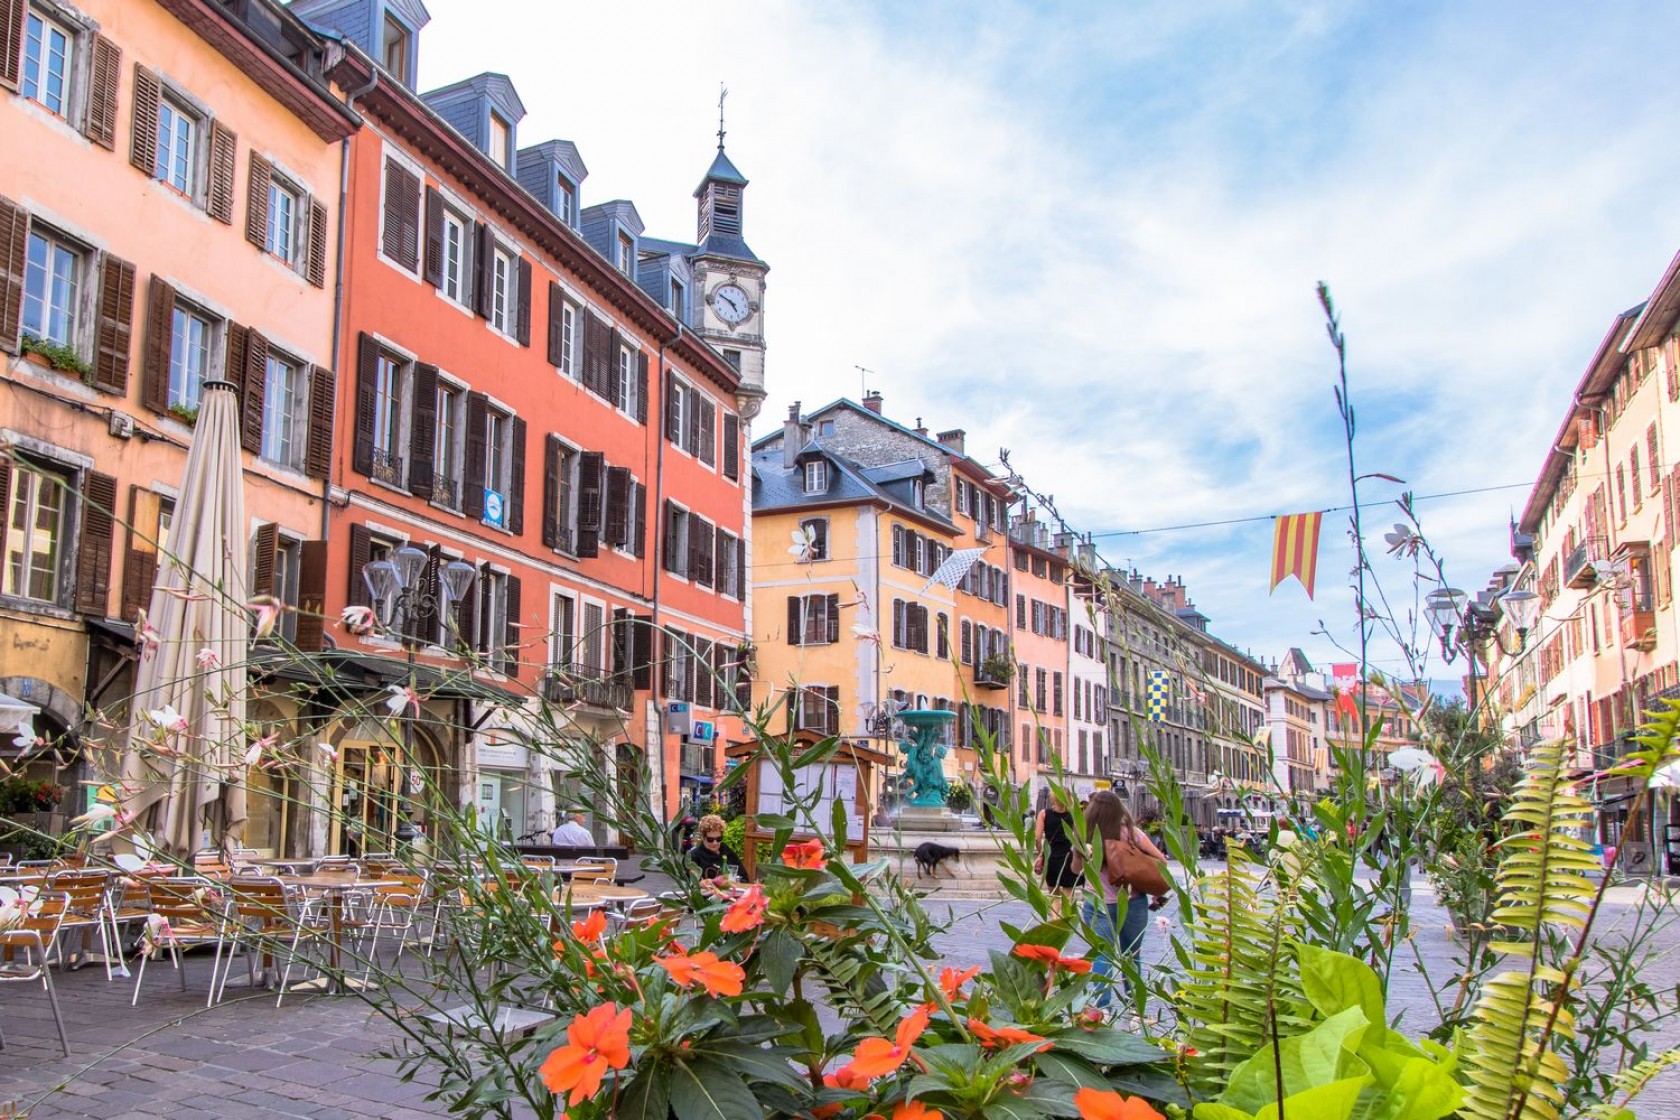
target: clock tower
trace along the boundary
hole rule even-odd
[[[764,397],[764,296],[768,266],[758,259],[742,238],[743,196],[747,182],[725,153],[720,130],[717,155],[695,193],[698,204],[697,245],[690,258],[697,305],[697,332],[741,373],[737,405],[743,419],[749,421],[758,414]]]

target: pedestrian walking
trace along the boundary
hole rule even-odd
[[[1139,888],[1121,882],[1119,870],[1126,844],[1157,860],[1166,859],[1111,790],[1101,790],[1093,795],[1086,811],[1088,838],[1093,854],[1099,861],[1099,880],[1102,886],[1102,897],[1088,899],[1083,909],[1084,921],[1091,931],[1093,950],[1096,954],[1092,971],[1101,978],[1116,972],[1119,957],[1137,958],[1141,950],[1152,905],[1150,897]],[[1112,999],[1112,987],[1105,984],[1094,1003],[1099,1008],[1107,1007]]]
[[[1053,793],[1046,808],[1039,812],[1035,828],[1035,869],[1043,878],[1048,889],[1060,899],[1060,904],[1065,907],[1081,878],[1074,868],[1072,838],[1073,818],[1059,795]]]

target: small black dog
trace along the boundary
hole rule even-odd
[[[918,878],[922,877],[924,871],[931,876],[936,876],[937,868],[946,860],[961,860],[961,853],[959,849],[928,841],[920,844],[914,851],[914,858],[917,866]]]

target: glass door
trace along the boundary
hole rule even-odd
[[[388,751],[381,747],[348,743],[341,746],[335,770],[333,794],[333,813],[329,849],[334,854],[360,857],[370,853],[387,853],[393,850],[393,833],[397,820],[398,783],[402,770],[401,764],[394,764]]]

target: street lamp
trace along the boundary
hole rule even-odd
[[[363,569],[363,579],[371,597],[371,605],[380,626],[387,634],[394,633],[404,647],[407,663],[407,687],[412,697],[415,687],[416,650],[423,642],[418,634],[417,621],[429,613],[435,613],[448,629],[451,605],[463,601],[470,594],[477,578],[477,568],[461,560],[454,560],[442,567],[438,593],[434,593],[423,578],[429,557],[424,550],[406,544],[397,550],[391,559],[368,562]],[[413,724],[418,715],[418,700],[413,710],[404,712],[402,723],[403,767],[411,764],[413,757]]]
[[[1480,650],[1491,640],[1506,657],[1516,656],[1525,648],[1529,633],[1538,620],[1540,605],[1538,594],[1528,589],[1512,589],[1470,600],[1462,590],[1442,586],[1425,597],[1425,615],[1438,637],[1444,659],[1450,664],[1461,650],[1467,655],[1469,671],[1468,706],[1473,714],[1476,709],[1477,656]],[[1502,620],[1510,622],[1516,637],[1515,647],[1508,646],[1502,634],[1500,624]]]

